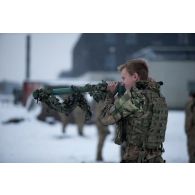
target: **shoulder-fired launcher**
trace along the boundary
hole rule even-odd
[[[59,112],[65,113],[67,115],[69,114],[78,106],[85,111],[86,115],[85,114],[86,120],[89,120],[92,114],[89,106],[83,94],[87,92],[97,102],[102,101],[104,101],[108,93],[107,87],[108,83],[104,81],[101,82],[103,83],[94,84],[96,85],[87,84],[84,86],[74,86],[74,85],[66,87],[58,88],[54,88],[54,87],[38,89],[33,92],[33,96],[35,100],[40,101],[46,104],[51,108]],[[124,94],[125,90],[124,86],[119,83],[118,84],[114,94],[118,93],[120,95]],[[62,102],[55,96],[57,95],[68,95]]]

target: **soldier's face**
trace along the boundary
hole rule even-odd
[[[122,83],[123,83],[126,89],[126,90],[130,89],[134,86],[135,86],[136,81],[140,80],[139,79],[139,77],[137,73],[135,73],[131,75],[129,74],[126,68],[124,68],[121,72]]]

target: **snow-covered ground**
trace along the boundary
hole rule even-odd
[[[70,163],[73,162],[95,162],[97,142],[97,128],[93,125],[86,125],[84,128],[85,137],[79,137],[77,134],[77,129],[75,125],[68,125],[65,136],[61,134],[61,124],[50,125],[36,120],[36,116],[40,112],[39,108],[29,112],[21,106],[15,106],[9,103],[0,104],[0,162],[59,162],[57,163],[66,162]],[[187,162],[188,160],[186,144],[186,137],[184,131],[184,112],[180,111],[170,111],[169,115],[166,138],[166,141],[164,145],[165,149],[164,157],[167,162]],[[104,162],[120,162],[120,152],[119,146],[113,143],[114,132],[114,128],[110,126],[111,134],[107,137],[103,151]],[[17,118],[25,118],[23,122],[16,124],[4,124],[1,123],[11,118]]]

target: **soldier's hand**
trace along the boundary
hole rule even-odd
[[[108,83],[107,90],[111,92],[112,93],[114,93],[118,84],[118,82],[116,82],[112,81]]]

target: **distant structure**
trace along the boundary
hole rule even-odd
[[[75,76],[80,76],[85,73],[91,71],[116,71],[116,67],[120,64],[129,59],[140,57],[144,57],[151,61],[178,60],[195,60],[195,34],[166,33],[99,33],[94,33],[90,34],[82,34],[80,38],[74,48],[73,53],[73,66],[72,70],[68,75]]]
[[[90,80],[100,80],[104,79],[109,80],[119,80],[120,78],[117,72],[117,66],[125,62],[126,60],[136,58],[145,58],[149,61],[150,67],[150,76],[158,79],[164,81],[164,85],[162,88],[163,92],[167,98],[169,108],[183,109],[188,95],[188,83],[195,80],[195,34],[191,33],[187,34],[183,33],[113,33],[94,33],[92,34],[82,34],[74,48],[73,53],[73,66],[71,72],[66,72],[59,75],[62,77],[78,77]]]
[[[0,96],[1,94],[6,95],[12,95],[14,90],[17,89],[21,89],[21,85],[18,83],[4,80],[2,81],[0,81]]]
[[[27,82],[30,78],[30,75],[31,71],[30,73],[31,67],[30,69],[31,61],[31,36],[28,34],[26,37],[26,80]]]

